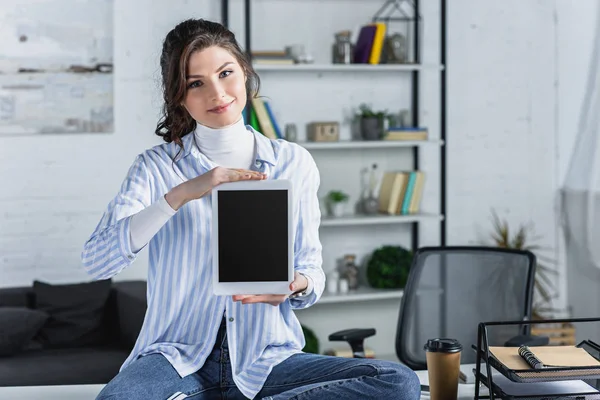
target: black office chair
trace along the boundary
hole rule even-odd
[[[453,247],[428,247],[419,249],[414,256],[401,303],[396,335],[395,351],[399,361],[415,370],[426,369],[426,357],[423,347],[429,338],[457,338],[463,346],[461,363],[475,363],[476,355],[470,345],[476,344],[478,323],[484,321],[529,319],[531,314],[536,259],[532,252],[491,247],[476,247],[457,246]],[[489,345],[516,346],[523,344],[543,345],[548,343],[548,337],[530,337],[530,325],[518,326],[500,326],[489,331]],[[329,341],[348,341],[355,357],[364,357],[364,339],[376,334],[374,329],[349,329],[333,333],[329,337]]]

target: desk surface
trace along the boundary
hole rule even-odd
[[[59,400],[83,400],[88,399],[93,400],[105,385],[72,385],[70,386],[41,386],[19,387],[0,387],[0,399],[25,398],[29,400]],[[472,400],[474,396],[474,384],[459,384],[459,400]],[[421,382],[427,384],[428,380],[427,371],[416,371]],[[425,392],[421,394],[421,399],[426,400],[430,399],[429,393]]]
[[[458,400],[473,400],[475,392],[475,384],[459,384],[458,389]],[[428,384],[428,380],[427,369],[422,371],[416,371],[417,376],[418,376],[421,383]],[[431,399],[428,392],[421,392],[421,400]]]

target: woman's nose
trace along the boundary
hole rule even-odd
[[[212,85],[211,96],[211,100],[216,100],[220,99],[224,97],[225,93],[224,87],[220,84],[219,83]]]

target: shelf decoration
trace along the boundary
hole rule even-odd
[[[367,263],[367,278],[368,282],[373,288],[386,289],[401,289],[405,287],[408,277],[409,271],[413,256],[412,252],[400,246],[385,245],[375,250]]]
[[[410,0],[386,0],[379,10],[375,13],[372,19],[373,24],[383,24],[387,33],[384,42],[379,63],[396,64],[403,64],[420,63],[419,49],[420,45],[419,38],[421,37],[420,30],[422,25],[420,16],[414,2]]]
[[[349,199],[349,195],[342,191],[338,190],[331,190],[327,195],[326,200],[326,204],[328,211],[329,215],[333,217],[338,217],[338,218],[343,216]]]

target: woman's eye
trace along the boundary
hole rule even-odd
[[[227,70],[226,71],[222,71],[220,75],[221,79],[222,78],[229,76],[233,71]]]
[[[191,83],[188,86],[189,89],[193,89],[194,88],[199,87],[203,84],[199,81],[195,81]]]

